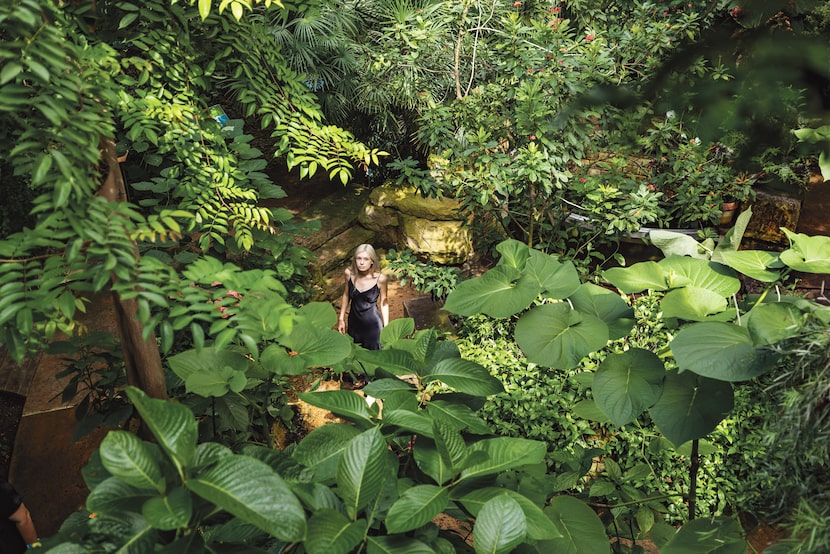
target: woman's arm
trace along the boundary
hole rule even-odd
[[[21,504],[9,519],[15,523],[22,537],[27,544],[35,543],[38,539],[34,524],[31,518],[30,513],[25,504]]]
[[[349,268],[346,268],[344,273],[345,275],[344,291],[341,300],[340,312],[337,326],[337,330],[342,334],[346,333],[345,315],[350,301],[349,294],[349,289],[348,285],[351,277],[351,272]]]
[[[382,318],[383,326],[387,326],[389,322],[389,308],[387,294],[387,275],[381,274],[378,280],[378,284],[380,292],[378,302]]]

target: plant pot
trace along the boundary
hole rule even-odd
[[[722,213],[720,217],[720,224],[723,225],[729,224],[733,219],[738,207],[738,202],[725,202],[722,206]]]

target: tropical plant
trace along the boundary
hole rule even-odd
[[[417,291],[428,294],[436,301],[443,301],[449,292],[454,289],[461,275],[459,267],[439,265],[432,262],[419,260],[409,248],[399,251],[390,248],[386,254],[387,268],[398,276],[401,286],[406,286],[408,282]]]

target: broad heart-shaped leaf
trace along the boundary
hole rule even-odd
[[[327,302],[310,302],[297,309],[296,317],[303,320],[314,327],[318,327],[324,329],[331,329],[337,322],[337,315],[331,303]]]
[[[400,498],[396,500],[389,510],[385,522],[387,529],[390,533],[404,533],[418,528],[428,523],[445,510],[449,501],[449,491],[444,487],[424,484],[415,486],[404,491]]]
[[[662,291],[667,290],[668,287],[664,270],[657,262],[651,261],[640,262],[628,267],[620,267],[607,269],[602,274],[603,278],[612,284],[625,294],[637,293],[645,290]]]
[[[569,261],[561,262],[553,256],[536,250],[531,250],[531,255],[525,267],[525,274],[533,278],[536,282],[542,294],[547,297],[557,299],[563,299],[573,294],[580,285],[580,279],[573,263]]]
[[[414,538],[400,535],[394,535],[392,536],[371,536],[367,537],[367,554],[435,554],[435,550],[425,543]]]
[[[336,415],[344,418],[363,426],[372,425],[371,418],[377,416],[378,409],[376,405],[368,406],[364,398],[354,392],[346,390],[334,390],[328,391],[301,393],[297,396],[302,400],[312,405],[332,412]]]
[[[185,382],[193,374],[212,369],[216,370],[227,367],[244,372],[249,364],[244,354],[228,349],[217,350],[212,347],[206,347],[199,350],[191,349],[175,355],[167,359],[171,369]]]
[[[734,400],[732,385],[726,382],[700,376],[690,372],[678,373],[673,370],[667,373],[661,397],[649,411],[652,419],[659,429],[674,445],[678,446],[690,440],[705,438],[733,408]]]
[[[116,430],[108,433],[101,443],[99,453],[102,464],[110,474],[121,479],[126,483],[138,489],[148,489],[163,492],[165,488],[165,481],[158,460],[152,455],[158,451],[153,452],[147,445],[130,432]]]
[[[460,478],[462,480],[493,474],[524,465],[540,463],[544,458],[546,446],[543,442],[521,438],[505,437],[496,437],[498,438],[483,439],[470,446],[471,453],[478,451],[485,453],[487,457],[481,462],[470,466],[462,471]]]
[[[727,251],[721,253],[721,262],[739,272],[745,275],[762,282],[770,283],[775,282],[780,279],[781,273],[770,268],[781,267],[778,253],[756,250],[742,250],[740,251]]]
[[[654,230],[649,233],[649,239],[653,245],[661,250],[664,256],[676,255],[702,259],[709,259],[711,252],[704,248],[702,244],[690,236],[682,233],[665,230]]]
[[[621,427],[637,418],[643,411],[654,404],[660,396],[666,369],[660,359],[653,353],[643,349],[633,348],[622,353],[609,355],[599,366],[594,377],[592,391],[596,403],[617,427]]]
[[[279,375],[303,375],[308,373],[309,369],[304,358],[297,356],[296,352],[289,352],[283,345],[273,344],[269,344],[262,352],[259,359],[262,366],[266,371]]]
[[[704,322],[691,324],[682,328],[670,343],[670,347],[681,371],[688,370],[702,376],[725,381],[743,381],[751,379],[768,371],[772,368],[777,358],[774,352],[755,347],[747,329],[732,324],[719,322]]]
[[[610,341],[626,336],[632,329],[634,323],[633,309],[616,293],[591,283],[586,283],[579,286],[569,298],[574,308],[580,312],[592,315],[603,321],[608,327]]]
[[[179,466],[188,467],[192,464],[195,454],[198,432],[197,423],[191,411],[183,405],[149,397],[141,390],[135,387],[129,386],[124,389],[143,420],[156,438],[163,449],[174,461]]]
[[[187,526],[192,516],[192,499],[189,491],[181,487],[177,487],[164,496],[151,498],[142,506],[142,515],[153,527],[163,530],[173,530]]]
[[[460,283],[448,296],[445,302],[444,309],[449,312],[467,316],[482,313],[495,318],[507,318],[528,308],[541,291],[535,278],[528,275],[522,275],[518,269],[505,265],[498,265],[480,276]]]
[[[497,245],[496,249],[501,255],[498,263],[520,270],[524,269],[525,265],[531,254],[532,250],[524,243],[515,239],[506,239]]]
[[[611,422],[607,415],[601,410],[594,399],[585,399],[576,403],[573,408],[572,411],[574,415],[580,418],[605,424]]]
[[[737,519],[720,516],[718,517],[692,520],[684,524],[676,534],[664,545],[660,549],[660,554],[700,554],[704,553],[719,554],[744,554],[748,551],[744,532],[740,523]]]
[[[422,377],[424,383],[433,380],[439,380],[459,392],[475,396],[488,396],[504,392],[504,385],[489,373],[489,371],[478,363],[460,358],[451,358],[442,360],[428,370],[428,374]]]
[[[708,315],[723,312],[728,306],[726,299],[722,296],[707,289],[690,285],[681,288],[668,291],[662,299],[660,303],[664,318],[675,318],[694,321],[704,321]]]
[[[352,343],[351,338],[332,329],[325,328],[321,329],[305,322],[295,324],[292,331],[282,342],[291,351],[290,355],[301,359],[307,368],[331,366],[341,361],[352,353]]]
[[[245,373],[234,369],[228,366],[221,368],[211,368],[191,373],[185,381],[186,388],[187,392],[193,393],[205,397],[218,397],[223,396],[232,391],[237,393],[243,391],[247,383],[247,378]]]
[[[518,503],[524,513],[527,524],[527,535],[530,540],[546,540],[560,537],[561,533],[549,518],[544,513],[542,509],[525,496],[514,490],[498,487],[486,487],[476,489],[455,500],[463,505],[474,517],[478,516],[479,512],[486,502],[497,496],[508,495]]]
[[[830,274],[830,236],[811,236],[800,233],[795,233],[786,229],[781,229],[790,241],[790,247],[780,253],[780,260],[789,267],[797,271],[811,273]]]
[[[564,495],[554,497],[544,511],[561,533],[561,537],[538,543],[539,552],[582,554],[605,554],[610,553],[610,544],[603,524],[598,515],[585,503],[571,496]]]
[[[668,287],[673,288],[690,285],[709,290],[725,298],[729,297],[738,292],[740,288],[740,282],[732,269],[724,265],[710,261],[678,256],[670,256],[657,262],[666,275]]]
[[[354,352],[356,359],[364,364],[369,369],[381,368],[387,372],[397,376],[420,374],[419,368],[415,362],[412,354],[407,351],[394,348],[383,350],[373,350],[359,349]]]
[[[525,515],[517,501],[509,495],[499,495],[487,501],[482,507],[475,521],[473,532],[473,543],[476,554],[501,554],[510,552],[525,540],[527,533],[527,524]]]
[[[299,501],[281,477],[265,463],[245,455],[234,455],[224,457],[208,471],[187,481],[187,488],[227,512],[273,536],[285,541],[294,542],[304,540],[306,535],[306,521],[304,511]]]
[[[805,314],[791,303],[772,302],[755,306],[746,314],[747,328],[754,344],[759,345],[771,345],[796,335],[803,328]]]
[[[304,544],[306,551],[310,554],[350,554],[363,538],[366,525],[365,520],[359,520],[352,522],[343,514],[335,510],[329,509],[322,509],[315,512],[308,522],[308,537]]]
[[[574,367],[587,355],[605,346],[609,338],[608,326],[596,317],[574,310],[565,302],[538,306],[521,316],[515,327],[515,340],[530,361],[537,364],[558,369],[569,369]]]
[[[358,435],[360,431],[353,426],[342,423],[331,423],[317,428],[303,438],[293,451],[292,455],[296,460],[314,471],[315,478],[319,481],[324,481],[335,478],[338,461],[343,451],[352,439]]]
[[[338,495],[343,499],[348,515],[354,520],[361,509],[368,505],[382,490],[386,480],[394,477],[395,467],[388,461],[387,456],[391,455],[386,442],[378,427],[373,427],[351,440],[339,459],[336,478]]]
[[[414,318],[398,318],[389,322],[381,331],[380,337],[381,343],[384,349],[395,346],[395,342],[410,336],[415,330]]]

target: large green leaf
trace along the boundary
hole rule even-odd
[[[416,464],[420,470],[438,484],[442,486],[455,476],[455,472],[452,461],[448,455],[446,449],[439,449],[434,441],[427,440],[417,440],[413,450],[413,454]]]
[[[772,368],[777,358],[773,352],[755,347],[747,329],[732,324],[719,322],[705,322],[691,324],[681,329],[670,343],[671,350],[681,370],[688,370],[706,377],[727,381],[742,381],[751,379],[766,372]]]
[[[398,318],[389,322],[381,331],[380,337],[382,346],[385,348],[394,347],[395,343],[411,335],[415,330],[414,318]]]
[[[374,379],[362,389],[366,394],[376,398],[383,399],[391,395],[403,392],[409,392],[414,393],[416,390],[414,386],[400,379],[392,378]]]
[[[316,327],[308,323],[303,322],[295,324],[291,333],[282,340],[283,344],[289,349],[288,356],[296,359],[295,364],[301,363],[306,368],[327,367],[340,362],[352,353],[352,343],[351,338],[332,329]]]
[[[433,380],[438,380],[460,392],[475,396],[487,396],[504,392],[503,384],[489,373],[489,371],[478,363],[460,358],[448,358],[440,361],[428,371],[428,375],[423,376],[424,383]]]
[[[496,245],[496,249],[501,256],[498,263],[523,271],[527,262],[530,257],[533,250],[524,243],[515,239],[507,239]]]
[[[371,536],[367,537],[367,554],[435,554],[435,551],[427,544],[414,538],[400,535],[392,536]]]
[[[474,524],[473,537],[474,550],[478,554],[501,554],[510,552],[525,540],[527,533],[527,524],[525,515],[517,501],[509,495],[499,495],[487,501],[481,508]]]
[[[603,278],[612,284],[625,294],[629,294],[641,292],[645,290],[662,291],[667,290],[667,286],[666,275],[663,269],[657,262],[651,261],[640,262],[628,267],[620,267],[607,269],[602,274]]]
[[[830,274],[830,236],[810,236],[805,234],[793,232],[782,228],[782,230],[790,241],[790,247],[780,253],[780,260],[794,270],[804,272]]]
[[[721,253],[722,262],[737,271],[756,280],[769,283],[775,282],[781,278],[781,272],[769,268],[781,267],[779,255],[775,253],[757,250],[740,250],[738,251],[727,251]]]
[[[608,327],[610,340],[615,340],[626,336],[632,329],[634,322],[633,309],[616,293],[591,283],[586,283],[581,285],[569,298],[574,308],[580,312],[594,316],[604,322]]]
[[[435,419],[440,420],[455,429],[460,431],[465,430],[471,433],[482,435],[493,433],[491,429],[484,419],[478,416],[473,409],[466,405],[456,402],[450,402],[439,399],[442,397],[434,397],[427,405],[427,411]]]
[[[165,488],[165,482],[159,462],[154,453],[147,445],[130,432],[116,430],[108,433],[101,443],[99,453],[102,464],[110,474],[121,479],[126,483],[138,489],[148,489],[163,492]]]
[[[336,415],[365,426],[373,424],[371,418],[377,416],[378,409],[375,405],[369,406],[364,398],[354,392],[346,390],[333,390],[316,392],[301,393],[297,396],[302,400],[312,405],[332,412]]]
[[[620,354],[610,354],[599,366],[594,377],[592,390],[595,401],[602,411],[608,416],[615,426],[620,427],[634,420],[646,409],[654,404],[660,398],[665,371],[662,361],[652,352],[637,348],[633,348]]]
[[[711,249],[708,249],[692,237],[688,235],[674,231],[662,230],[654,230],[649,232],[649,239],[653,245],[661,250],[664,256],[669,256],[673,255],[682,256],[688,256],[693,258],[706,259],[710,259]]]
[[[747,550],[747,543],[744,532],[740,523],[737,519],[720,516],[715,518],[695,519],[685,523],[669,542],[660,548],[660,554],[745,554]]]
[[[723,296],[704,288],[689,285],[684,287],[668,291],[661,300],[661,309],[665,318],[675,318],[694,321],[703,321],[710,315],[719,313],[724,311],[728,305],[726,300]]]
[[[747,328],[754,344],[759,345],[771,345],[792,337],[799,333],[805,323],[805,314],[792,303],[772,302],[755,306],[746,314]]]
[[[309,554],[350,554],[363,538],[366,524],[365,520],[350,521],[343,513],[330,509],[320,509],[308,520],[308,537],[304,543],[306,550]]]
[[[404,533],[418,528],[428,523],[445,510],[449,501],[449,493],[447,488],[433,485],[418,485],[404,491],[400,498],[391,506],[385,520],[387,530],[391,533]]]
[[[529,307],[540,291],[538,284],[533,276],[522,276],[518,269],[505,265],[499,265],[485,272],[482,276],[461,282],[448,296],[443,308],[449,312],[467,316],[481,313],[497,318],[505,318],[520,312]]]
[[[220,397],[232,392],[238,393],[242,391],[247,384],[247,378],[245,373],[234,369],[228,366],[220,368],[208,368],[189,374],[185,382],[187,392],[193,393],[205,397]]]
[[[602,522],[594,511],[585,503],[571,496],[564,495],[554,497],[544,511],[561,533],[561,537],[538,543],[539,551],[546,552],[568,554],[603,554],[610,553],[610,544]]]
[[[562,535],[555,525],[540,508],[528,498],[516,491],[499,487],[485,487],[476,489],[455,500],[463,505],[473,516],[477,517],[481,509],[487,501],[501,495],[507,495],[514,499],[520,506],[525,516],[527,525],[527,538],[534,540],[546,540],[556,538]]]
[[[374,427],[357,436],[349,443],[339,459],[336,478],[338,495],[344,500],[347,512],[352,519],[356,518],[360,510],[369,504],[381,491],[386,480],[393,477],[393,470],[386,457],[390,454],[387,444],[382,435],[379,428]]]
[[[439,419],[433,419],[433,439],[435,447],[442,460],[442,464],[450,468],[452,473],[456,473],[461,464],[467,457],[467,449],[466,444],[459,430],[452,427]]]
[[[138,489],[129,485],[117,477],[109,477],[96,485],[90,492],[86,500],[86,509],[93,513],[139,512],[144,502],[157,494],[153,491]]]
[[[298,319],[301,318],[307,323],[313,326],[323,329],[329,329],[335,326],[337,322],[337,315],[331,303],[327,302],[310,302],[297,309],[296,315]]]
[[[149,397],[140,389],[130,386],[125,389],[128,396],[133,403],[143,420],[168,455],[180,466],[188,467],[192,464],[195,454],[198,432],[196,420],[188,408],[183,405]]]
[[[304,540],[306,535],[306,523],[305,514],[299,501],[281,477],[265,463],[244,455],[225,456],[207,472],[190,479],[186,486],[196,494],[242,520],[254,525],[265,532],[282,540],[292,542]]]
[[[562,262],[550,255],[533,249],[526,265],[524,273],[533,278],[542,294],[547,297],[557,299],[563,299],[573,294],[580,285],[579,275],[571,261]]]
[[[382,421],[385,425],[390,425],[399,427],[414,434],[432,438],[433,436],[433,419],[421,413],[416,412],[404,409],[384,409]]]
[[[471,452],[482,452],[487,455],[486,459],[463,470],[459,479],[463,480],[498,473],[505,470],[529,464],[535,464],[543,461],[546,450],[546,445],[539,441],[520,438],[506,437],[484,439],[473,444],[470,448]]]
[[[726,382],[700,376],[690,372],[678,373],[673,370],[666,374],[662,395],[655,405],[649,410],[652,419],[659,429],[674,445],[678,446],[690,440],[704,438],[717,426],[733,407],[734,401],[732,386]]]
[[[597,318],[572,309],[568,303],[562,303],[540,305],[529,311],[520,318],[515,327],[515,336],[516,342],[531,362],[548,367],[563,369],[575,368],[583,357],[605,346],[609,338],[608,326]]]
[[[678,256],[670,256],[657,262],[666,275],[668,287],[673,288],[690,285],[714,292],[725,298],[729,297],[738,292],[740,288],[740,281],[732,269],[722,264],[704,260]]]
[[[187,526],[192,516],[193,510],[192,499],[189,491],[181,487],[177,487],[164,496],[151,498],[142,506],[142,515],[153,527],[163,530],[173,530]]]
[[[341,423],[332,423],[317,428],[304,437],[294,448],[292,455],[296,460],[314,471],[315,478],[319,481],[324,481],[335,478],[339,459],[347,444],[360,433],[354,426]]]
[[[417,374],[421,374],[411,352],[395,348],[383,350],[372,350],[360,349],[354,352],[356,359],[363,363],[368,369],[383,368],[383,370],[397,376],[403,376]]]
[[[171,369],[185,382],[192,374],[211,369],[217,370],[222,368],[229,367],[235,370],[244,372],[249,363],[244,354],[228,349],[217,350],[212,347],[206,347],[199,350],[191,349],[167,358]]]

